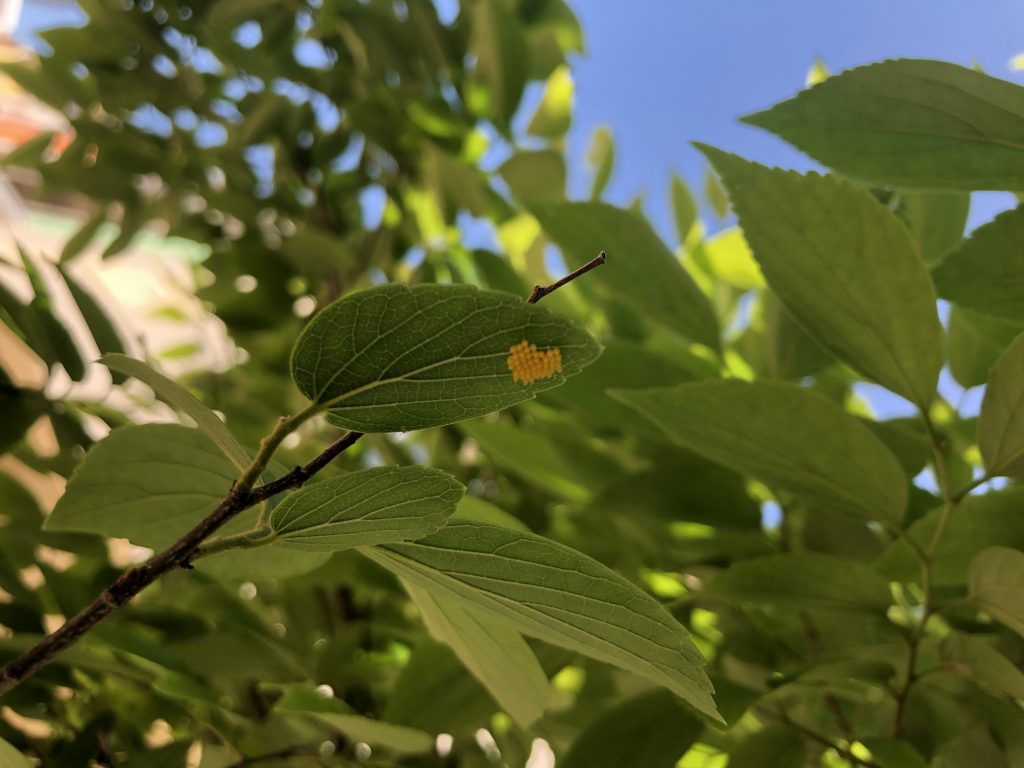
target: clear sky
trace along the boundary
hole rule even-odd
[[[608,124],[615,134],[619,163],[608,191],[614,202],[625,203],[639,192],[647,192],[647,209],[662,232],[669,233],[668,183],[671,170],[680,171],[697,190],[703,184],[704,160],[688,143],[694,140],[704,141],[766,163],[802,169],[814,167],[812,161],[762,130],[739,124],[736,118],[780,101],[802,88],[809,68],[819,56],[831,72],[888,58],[938,58],[969,66],[976,62],[988,73],[1024,84],[1024,73],[1010,71],[1008,60],[1024,50],[1024,3],[1019,0],[817,0],[579,0],[571,3],[583,24],[588,53],[573,62],[577,83],[576,118],[570,140],[573,168],[580,168],[590,132],[599,124]],[[1014,203],[1008,195],[987,195],[975,201],[974,223],[991,217],[993,206],[1008,207]],[[578,176],[573,192],[584,190]]]

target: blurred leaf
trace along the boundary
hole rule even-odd
[[[134,544],[156,548],[169,545],[215,508],[227,494],[237,476],[236,468],[224,457],[210,438],[203,431],[170,424],[147,424],[116,429],[92,448],[70,478],[66,490],[46,522],[47,530],[86,531],[130,539]]]
[[[546,202],[563,200],[565,196],[566,178],[565,163],[561,153],[554,150],[542,150],[530,152],[522,151],[516,153],[499,168],[499,172],[515,196],[524,201]]]
[[[1014,699],[1024,699],[1024,673],[1009,659],[983,638],[960,632],[952,632],[942,640],[941,649],[943,661],[957,672],[978,681],[995,690],[1006,694]],[[1024,603],[1021,603],[1021,615],[1024,616]],[[1024,600],[1024,591],[1020,596]]]
[[[990,374],[978,422],[978,444],[989,475],[993,476],[1002,475],[1024,477],[1024,333],[1020,333],[1000,357]]]
[[[351,294],[325,308],[307,326],[293,348],[291,367],[293,378],[304,395],[329,410],[333,424],[364,432],[408,431],[470,419],[527,400],[573,376],[599,356],[600,346],[569,320],[510,295],[456,285],[386,285]],[[509,366],[510,349],[525,340],[543,350],[560,349],[562,365],[548,375],[524,384],[514,379]]]
[[[931,402],[944,356],[942,330],[935,308],[935,293],[907,232],[898,219],[864,191],[840,179],[771,169],[709,147],[701,146],[727,184],[744,233],[769,284],[796,319],[827,348],[876,381],[924,408]]]
[[[604,249],[608,255],[608,264],[587,276],[638,311],[677,333],[715,349],[719,346],[717,320],[707,299],[645,219],[638,215],[603,203],[536,204],[530,207],[546,232],[565,253],[567,263],[586,263]]]
[[[737,471],[756,477],[777,489],[795,494],[809,503],[867,519],[896,524],[902,519],[907,499],[905,478],[897,461],[874,435],[851,415],[814,392],[788,384],[721,380],[684,384],[677,387],[630,391],[618,390],[613,395],[659,426],[670,438],[687,449]]]
[[[519,633],[463,602],[438,592],[431,592],[403,578],[402,584],[420,611],[421,618],[433,637],[451,647],[462,662],[487,689],[492,696],[520,727],[528,728],[543,715],[548,693],[548,681],[533,652]]]
[[[848,70],[768,110],[745,117],[744,121],[776,133],[820,162],[849,176],[885,185],[929,189],[981,189],[1016,190],[1024,188],[1024,149],[1018,140],[1024,131],[1024,88],[951,63],[924,60],[898,59]]]
[[[107,218],[106,209],[102,207],[99,212],[82,225],[74,235],[68,239],[60,255],[61,264],[67,263],[84,250],[92,242],[99,230],[106,222]],[[63,269],[62,274],[67,274]]]
[[[704,724],[667,691],[655,690],[640,695],[616,705],[592,721],[579,735],[558,764],[567,768],[615,768],[631,765],[647,768],[674,768],[679,759],[703,732]]]
[[[933,266],[941,262],[945,255],[961,242],[967,222],[970,205],[970,195],[963,193],[931,192],[904,192],[901,196],[901,213],[919,253],[926,265]]]
[[[933,560],[932,583],[935,587],[965,584],[968,567],[977,554],[988,547],[1000,545],[1024,549],[1024,517],[1020,513],[1024,499],[1024,488],[1011,486],[1005,489],[966,497],[959,504],[949,523]],[[892,543],[878,562],[879,570],[889,579],[902,581],[914,581],[920,578],[919,562],[908,544],[901,539]],[[935,532],[941,512],[937,507],[912,525],[906,533],[920,546],[927,548]]]
[[[6,768],[31,768],[32,764],[17,750],[7,741],[0,739],[0,763]]]
[[[489,96],[489,107],[485,112],[504,121],[510,120],[518,105],[526,82],[527,50],[521,27],[501,2],[494,0],[479,0],[470,5],[467,10],[471,20],[471,34],[470,47],[477,60],[472,74],[487,88]]]
[[[1024,552],[1005,546],[992,546],[981,551],[971,560],[967,579],[970,598],[974,604],[1020,635],[1024,636]]]
[[[1012,340],[1024,329],[1021,325],[1011,323],[973,311],[954,306],[950,310],[947,332],[947,352],[950,371],[956,381],[963,387],[968,388],[986,383],[991,369]]]
[[[861,738],[861,742],[871,753],[872,759],[882,768],[928,768],[928,764],[922,756],[906,741],[882,737]]]
[[[58,269],[85,321],[100,353],[121,353],[126,351],[126,343],[107,311],[85,286],[82,282],[73,277],[64,265],[58,265]],[[115,384],[121,383],[125,378],[115,374],[111,377]]]
[[[448,474],[439,470],[417,467],[378,467],[320,481],[290,494],[273,509],[268,523],[276,536],[273,545],[312,551],[339,551],[353,547],[417,539],[439,530],[454,510],[465,488]]]
[[[729,768],[761,768],[769,765],[773,768],[804,768],[807,757],[807,750],[802,738],[795,730],[780,726],[767,726],[746,738],[730,751]]]
[[[375,720],[353,713],[352,709],[339,699],[323,695],[311,686],[303,684],[283,686],[284,694],[275,704],[275,711],[292,714],[306,714],[336,729],[355,742],[363,742],[401,754],[414,754],[432,750],[435,740],[428,734],[420,730]]]
[[[713,171],[709,170],[705,174],[705,178],[704,193],[714,212],[720,219],[725,218],[728,214],[730,210],[730,200],[717,175]]]
[[[703,255],[713,275],[722,281],[744,291],[752,289],[766,287],[760,268],[754,258],[741,230],[736,226],[722,231],[704,241],[701,247]]]
[[[569,67],[562,65],[555,69],[548,78],[542,98],[527,128],[527,132],[535,136],[550,139],[556,139],[567,133],[571,125],[574,93],[574,83]]]
[[[1000,214],[991,221],[977,229],[933,271],[933,277],[939,296],[956,304],[979,312],[1019,323],[1024,323],[1024,292],[1018,289],[1024,282],[1024,255],[1018,246],[1024,236],[1024,209],[1018,208]]]
[[[891,602],[888,582],[869,566],[843,557],[807,552],[791,552],[732,563],[728,569],[719,574],[699,593],[700,597],[721,598],[740,603],[813,607],[884,614]]]
[[[104,354],[99,361],[110,369],[134,378],[149,386],[159,399],[193,419],[199,427],[240,471],[244,472],[251,461],[248,451],[242,446],[217,415],[181,386],[154,370],[143,362],[120,354]]]
[[[692,229],[699,219],[699,213],[697,204],[685,182],[678,174],[673,174],[671,185],[671,199],[675,225],[680,244],[685,244]]]
[[[587,161],[594,173],[590,196],[590,201],[596,201],[600,199],[608,183],[613,169],[615,153],[613,137],[610,130],[605,127],[598,127],[593,133],[587,153]]]
[[[525,633],[619,666],[665,686],[711,718],[718,718],[701,658],[684,627],[678,624],[655,600],[611,570],[576,551],[536,535],[456,519],[442,530],[420,542],[365,549],[361,552],[383,566],[427,590],[480,608]]]

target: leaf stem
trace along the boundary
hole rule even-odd
[[[584,274],[605,263],[607,259],[606,252],[602,250],[597,257],[555,282],[547,286],[535,285],[526,303],[535,304],[549,294],[557,290],[563,286],[573,281]]]

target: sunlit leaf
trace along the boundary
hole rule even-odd
[[[614,572],[578,552],[539,536],[456,519],[436,534],[417,542],[361,550],[366,556],[425,589],[478,607],[522,632],[627,669],[667,687],[702,712],[717,719],[710,683],[703,669],[703,661],[686,631],[656,601]]]
[[[899,59],[848,70],[768,110],[745,117],[745,121],[774,132],[824,164],[847,175],[882,184],[918,188],[1024,190],[1024,90],[1019,86],[952,63],[925,60]]]
[[[513,405],[559,384],[598,357],[600,346],[569,320],[507,294],[454,285],[387,285],[354,293],[325,308],[307,326],[294,347],[291,364],[292,375],[303,394],[329,411],[335,424],[364,432],[408,431],[465,420]],[[559,350],[560,363],[526,383],[515,377],[509,362],[512,348],[526,341],[542,351]]]
[[[273,509],[268,523],[276,536],[273,545],[312,551],[336,551],[361,546],[417,539],[436,531],[445,524],[462,495],[464,487],[448,474],[439,470],[417,467],[380,467],[339,476],[312,484],[289,495]]]
[[[727,185],[745,236],[770,286],[793,316],[825,347],[880,383],[924,408],[931,402],[943,359],[943,338],[931,283],[906,229],[894,215],[863,190],[840,179],[771,169],[707,146],[701,146]]]

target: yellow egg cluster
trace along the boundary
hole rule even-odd
[[[524,341],[511,347],[507,361],[508,368],[512,371],[514,381],[521,381],[524,385],[529,384],[538,379],[547,378],[562,371],[562,361],[560,349],[554,348],[543,351],[538,349],[537,345]]]

